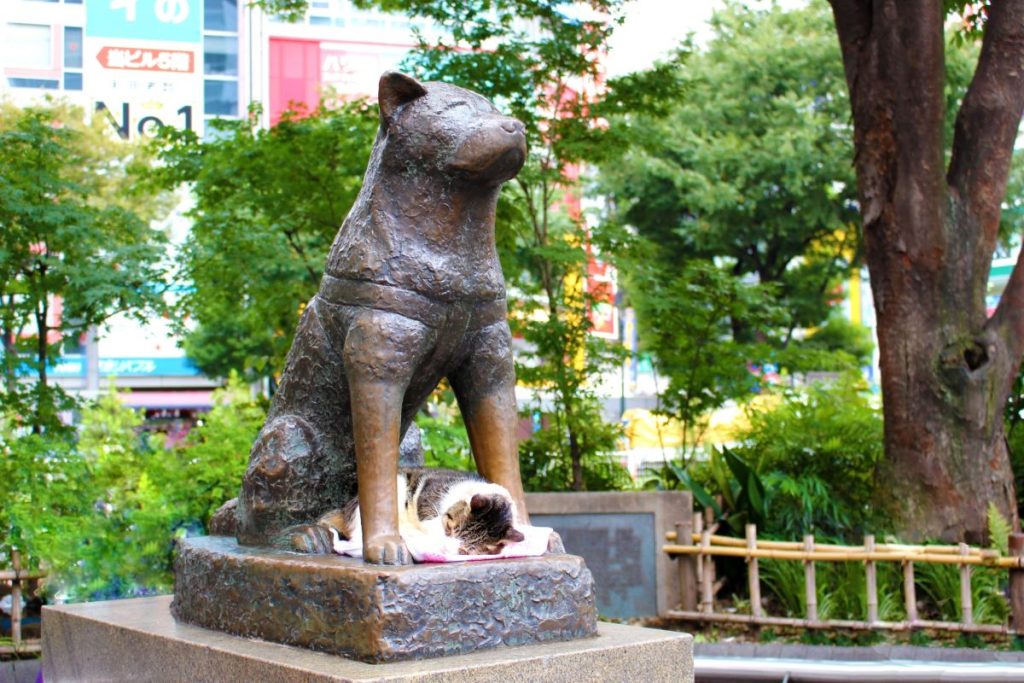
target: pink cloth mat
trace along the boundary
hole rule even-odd
[[[418,534],[404,534],[403,538],[414,560],[419,563],[441,563],[541,556],[547,550],[549,538],[553,530],[547,527],[524,526],[516,528],[524,535],[524,540],[504,546],[498,555],[463,555],[458,553],[459,540],[449,537],[440,538],[436,535]],[[362,557],[362,539],[343,540],[332,530],[334,553],[355,557]]]

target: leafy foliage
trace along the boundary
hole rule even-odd
[[[47,588],[70,600],[122,597],[169,590],[172,584],[171,564],[174,538],[203,532],[212,512],[239,488],[249,449],[264,418],[263,408],[251,402],[247,387],[232,379],[227,388],[216,393],[215,406],[183,444],[167,449],[159,439],[146,439],[140,430],[142,415],[121,405],[112,391],[83,409],[80,436],[76,442],[48,435],[19,434],[8,428],[0,431],[0,527],[3,533],[0,562],[9,557],[10,548],[16,547],[35,564],[45,560],[52,575]]]
[[[820,351],[826,357],[841,354],[849,358],[848,362],[842,363],[843,359],[831,362],[821,362],[818,356],[814,355],[815,365],[805,368],[819,370],[863,367],[871,364],[875,345],[871,330],[865,326],[853,322],[841,314],[833,312],[829,315],[824,324],[816,329],[797,345],[801,351]],[[799,360],[787,359],[789,368],[799,367]]]
[[[188,525],[206,527],[212,515],[224,502],[238,494],[248,461],[249,452],[265,420],[266,408],[262,401],[254,399],[250,390],[237,375],[230,375],[225,387],[214,393],[212,408],[189,433],[185,442],[165,450],[165,455],[154,462],[154,477],[167,499],[174,501],[179,510],[179,515]]]
[[[819,619],[842,619],[863,620],[867,619],[866,590],[864,568],[858,563],[849,562],[843,563],[821,562],[816,564],[816,593]],[[806,600],[805,581],[803,565],[799,562],[775,560],[762,560],[759,564],[760,574],[766,589],[765,595],[778,603],[786,616],[799,617],[806,615]],[[905,614],[902,593],[902,576],[898,563],[876,563],[876,579],[879,619],[883,621],[899,621],[905,618]]]
[[[732,320],[742,319],[749,330],[763,330],[779,320],[780,312],[772,303],[770,290],[743,281],[707,261],[693,260],[672,268],[663,267],[653,258],[629,266],[630,297],[637,312],[642,346],[653,355],[656,368],[670,382],[660,395],[661,409],[679,420],[684,430],[684,457],[695,447],[706,427],[707,416],[730,400],[750,396],[757,379],[748,371],[748,364],[768,354],[767,346],[754,342],[737,342],[730,337]]]
[[[429,467],[437,467],[468,471],[476,471],[467,432],[452,391],[444,382],[442,386],[435,390],[425,407],[416,417],[416,422],[420,429],[425,465]]]
[[[711,451],[707,460],[671,461],[646,484],[666,488],[680,488],[692,491],[697,508],[711,508],[716,519],[726,522],[733,534],[743,536],[745,523],[757,523],[759,535],[789,540],[813,533],[824,537],[856,540],[866,531],[884,531],[884,522],[872,512],[876,489],[875,468],[881,457],[881,417],[864,394],[863,380],[852,373],[831,386],[815,384],[800,390],[782,389],[782,401],[770,410],[749,412],[750,425],[737,436],[738,447]]]
[[[35,567],[42,558],[55,567],[71,567],[75,564],[82,536],[88,531],[80,525],[81,519],[93,515],[94,488],[91,484],[91,469],[89,463],[65,440],[49,432],[33,434],[14,428],[10,419],[4,419],[0,424],[0,545],[0,565],[9,564],[11,547],[20,549],[24,557]]]
[[[869,522],[882,522],[872,517],[876,485],[876,468],[882,457],[882,422],[878,409],[872,406],[862,379],[854,375],[846,375],[833,385],[815,384],[801,390],[783,390],[783,402],[771,411],[750,413],[750,427],[738,436],[743,445],[739,450],[759,473],[773,473],[768,489],[772,491],[767,531],[791,537],[811,533],[840,537],[859,536]]]
[[[255,114],[248,120],[215,122],[217,135],[202,141],[189,131],[165,130],[161,157],[166,165],[157,170],[156,180],[168,188],[187,183],[195,197],[195,206],[188,214],[194,223],[181,252],[179,279],[192,285],[180,302],[182,320],[189,316],[196,325],[184,328],[186,352],[206,374],[223,377],[233,370],[252,377],[269,377],[281,371],[302,308],[319,286],[326,253],[359,190],[377,124],[377,114],[361,101],[328,109],[321,107],[305,116],[293,113],[269,130],[257,128]]]
[[[525,491],[553,491],[586,490],[590,491],[623,490],[633,488],[633,481],[627,469],[611,456],[619,433],[619,428],[602,420],[599,413],[601,407],[594,400],[587,403],[577,402],[575,407],[586,410],[582,420],[575,416],[583,427],[573,434],[567,428],[550,425],[534,433],[531,438],[520,443],[519,452],[521,472]],[[566,451],[571,438],[579,438],[576,447],[581,455],[578,472],[574,471],[573,460]],[[558,419],[559,413],[547,416],[553,420]]]
[[[669,461],[664,464],[663,470],[647,480],[646,485],[655,484],[658,488],[690,490],[698,509],[708,508],[712,510],[715,520],[724,522],[735,535],[743,535],[747,523],[763,525],[766,517],[767,495],[765,485],[758,473],[740,456],[730,449],[712,449],[708,461],[691,465],[692,473],[679,462]]]
[[[52,103],[23,109],[7,104],[0,106],[0,345],[3,402],[10,411],[9,419],[18,419],[36,431],[61,428],[57,414],[72,404],[67,395],[49,382],[48,372],[67,341],[74,344],[79,334],[121,312],[139,315],[161,309],[165,235],[147,225],[162,205],[158,198],[137,188],[137,167],[147,156],[131,145],[113,145],[101,121],[86,125],[81,111],[64,103]],[[28,384],[18,380],[24,373],[34,376]]]
[[[833,288],[854,261],[858,253],[851,145],[846,86],[832,22],[822,3],[787,12],[776,5],[760,11],[737,2],[729,2],[711,18],[714,37],[706,49],[690,56],[682,71],[684,96],[662,122],[638,115],[618,123],[634,129],[639,146],[603,169],[603,184],[615,200],[619,219],[662,247],[659,258],[669,270],[685,259],[709,259],[733,275],[775,285],[770,294],[787,314],[780,339],[786,341],[788,329],[817,325],[826,317]],[[732,321],[734,340],[746,343],[759,335],[757,326],[738,315]]]

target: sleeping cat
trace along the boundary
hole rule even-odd
[[[452,470],[431,468],[401,468],[398,477],[399,509],[399,533],[406,539],[412,534],[422,534],[436,539],[440,544],[457,542],[458,555],[497,555],[505,545],[524,540],[523,534],[512,526],[516,516],[515,506],[507,489],[474,474]],[[354,497],[343,509],[327,513],[317,523],[321,528],[334,529],[345,540],[360,540],[362,533],[358,497]]]

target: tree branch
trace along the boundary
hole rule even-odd
[[[956,120],[951,159],[947,177],[950,187],[969,208],[982,230],[982,238],[978,246],[979,258],[990,259],[997,235],[1001,203],[1005,194],[1014,144],[1024,107],[1024,3],[1019,0],[992,0],[977,68]]]

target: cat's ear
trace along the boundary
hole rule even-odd
[[[482,494],[475,494],[470,501],[470,506],[473,513],[478,514],[482,513],[488,510],[492,507],[492,501],[490,497]]]
[[[391,120],[392,116],[399,107],[426,94],[426,89],[419,81],[412,77],[396,71],[387,71],[381,77],[379,83],[378,101],[380,110],[380,116],[382,124],[387,125]]]
[[[510,542],[520,542],[526,539],[523,533],[513,527],[509,527],[508,531],[506,532],[505,539]]]

